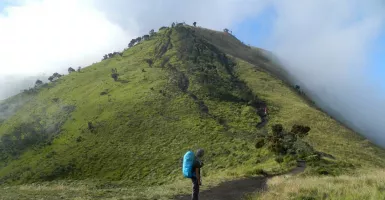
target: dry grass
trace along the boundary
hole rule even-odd
[[[377,170],[379,169],[368,172],[364,172],[350,176],[346,175],[343,175],[335,177],[323,177],[307,176],[289,177],[285,176],[275,177],[269,180],[268,183],[269,190],[257,195],[254,199],[272,200],[281,199],[298,199],[316,200],[321,199],[325,200],[329,199],[350,200],[370,200],[385,199],[385,170]]]

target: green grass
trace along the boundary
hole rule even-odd
[[[311,127],[310,135],[307,138],[308,142],[318,150],[333,155],[339,160],[344,160],[352,163],[358,166],[370,166],[383,167],[385,163],[383,159],[385,155],[383,150],[378,147],[369,144],[367,140],[338,123],[326,114],[316,109],[312,106],[307,104],[306,100],[297,95],[296,91],[286,86],[281,80],[275,79],[271,76],[243,61],[239,61],[237,68],[240,77],[247,82],[249,87],[260,97],[267,99],[271,115],[269,124],[280,123],[286,127],[290,127],[294,124],[304,124]]]
[[[0,124],[0,135],[8,134],[24,123],[33,123],[34,128],[46,129],[55,124],[59,124],[59,134],[53,136],[52,142],[29,147],[18,157],[8,157],[0,163],[0,181],[9,184],[1,189],[2,197],[10,199],[36,198],[51,199],[57,195],[67,199],[134,199],[167,198],[179,193],[187,193],[191,190],[188,181],[181,176],[180,159],[187,150],[200,147],[206,150],[204,173],[205,188],[214,186],[220,182],[246,176],[256,176],[262,170],[272,174],[286,171],[293,167],[293,163],[276,163],[274,154],[263,148],[257,150],[254,146],[256,136],[268,132],[274,123],[281,123],[288,128],[295,124],[303,124],[312,127],[307,141],[318,150],[331,154],[339,160],[345,160],[358,168],[385,166],[384,151],[372,145],[368,142],[315,108],[277,77],[283,76],[277,67],[261,57],[257,50],[246,47],[232,36],[217,32],[191,27],[178,27],[162,31],[152,38],[124,51],[122,55],[96,63],[78,72],[67,75],[55,82],[43,87],[10,117]],[[270,121],[265,128],[258,130],[255,126],[260,120],[253,108],[239,99],[250,100],[249,91],[267,103],[270,111]],[[119,72],[119,81],[115,83],[110,74],[113,67]],[[190,95],[194,95],[209,109],[207,114]],[[223,59],[224,52],[234,59],[235,66]],[[63,112],[63,106],[76,106],[73,112]],[[92,122],[95,131],[88,130],[88,122]],[[185,81],[184,77],[188,78],[188,89],[184,91]],[[149,66],[145,59],[153,59],[153,65]],[[109,183],[116,188],[108,188]]]

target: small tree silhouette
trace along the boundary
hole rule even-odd
[[[52,75],[57,78],[63,77],[62,76],[62,75],[56,72]]]
[[[153,30],[152,28],[149,32],[150,37],[153,37],[155,34],[154,28]]]
[[[149,66],[150,67],[152,67],[153,61],[150,59],[145,59],[145,60]]]
[[[128,47],[131,47],[135,45],[136,41],[136,39],[132,39],[128,45]]]
[[[197,22],[195,22],[194,21],[193,26],[196,27]]]
[[[44,83],[40,80],[37,80],[35,83],[35,87],[39,87]]]
[[[69,69],[68,67],[68,73],[70,73],[75,72],[75,68],[74,70],[71,66]]]
[[[47,79],[51,82],[53,82],[54,78],[55,77],[51,76]]]
[[[143,35],[142,39],[145,40],[147,40],[151,37],[148,35]]]
[[[55,80],[60,78],[61,76],[62,78],[62,75],[56,72],[53,74],[53,75],[48,78],[48,80],[52,82],[55,81]]]

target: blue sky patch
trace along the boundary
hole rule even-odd
[[[231,29],[236,37],[246,44],[262,48],[269,49],[269,45],[267,41],[272,32],[272,26],[276,16],[276,14],[273,6],[270,6],[263,11],[260,15],[251,17],[244,20],[240,23],[232,27]]]
[[[383,28],[380,35],[374,42],[374,46],[370,54],[370,67],[371,65],[370,75],[372,75],[375,82],[379,83],[384,89],[385,87],[385,28]]]

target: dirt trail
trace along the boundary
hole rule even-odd
[[[200,200],[241,200],[245,195],[254,193],[262,190],[267,189],[267,180],[273,176],[267,176],[269,177],[246,178],[238,180],[231,181],[225,182],[217,186],[207,190],[200,192]],[[298,162],[298,166],[286,174],[295,175],[300,173],[304,171],[307,165],[303,162]],[[182,195],[174,198],[174,200],[191,200],[191,195]],[[190,184],[189,187],[193,187]]]

